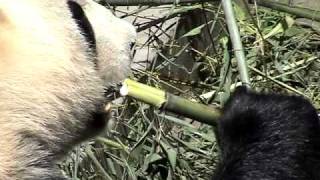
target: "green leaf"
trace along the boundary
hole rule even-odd
[[[147,155],[145,159],[143,167],[143,171],[146,171],[150,165],[164,158],[162,157],[158,154],[157,153],[153,153],[148,155]]]
[[[175,10],[171,12],[173,13],[169,14],[169,15],[178,14],[180,14],[195,10],[196,9],[200,9],[203,7],[200,5],[196,5],[192,6],[183,6],[180,8],[173,9]]]
[[[189,37],[199,35],[204,27],[205,27],[206,24],[203,24],[191,30],[182,36],[181,38],[185,37]]]
[[[147,157],[149,159],[149,163],[152,163],[162,159],[162,158],[159,154],[155,153],[154,153]]]
[[[284,36],[289,37],[291,37],[307,33],[308,31],[305,29],[301,27],[295,26],[293,26],[291,27],[285,31],[285,32]]]
[[[234,10],[236,17],[239,21],[243,21],[246,20],[248,12],[242,7],[238,4],[237,3],[233,3]]]
[[[162,148],[165,152],[172,168],[174,170],[176,166],[177,157],[177,153],[176,150],[175,150],[169,145],[163,142],[160,142],[160,144]]]

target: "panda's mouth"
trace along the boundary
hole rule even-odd
[[[94,31],[92,26],[84,11],[81,6],[77,3],[73,1],[68,1],[67,3],[69,7],[71,14],[72,12],[72,17],[75,21],[81,31],[81,33],[85,38],[89,46],[90,51],[95,55],[97,54],[96,49],[96,41]],[[95,63],[96,65],[96,62]]]

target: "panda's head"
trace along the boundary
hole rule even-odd
[[[131,55],[131,48],[136,38],[136,31],[133,25],[124,20],[118,18],[113,15],[111,11],[107,10],[106,8],[91,0],[69,0],[68,4],[73,16],[86,39],[92,52],[96,55],[96,64],[99,74],[104,81],[106,86],[107,85],[118,83],[130,74]]]
[[[0,179],[65,179],[60,174],[55,163],[59,160],[73,147],[102,131],[106,123],[108,113],[103,109],[105,102],[105,85],[120,81],[128,74],[130,67],[130,45],[135,38],[135,31],[133,27],[124,21],[115,17],[111,12],[91,0],[0,0],[0,122],[0,149]]]

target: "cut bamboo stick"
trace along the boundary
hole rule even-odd
[[[211,125],[216,126],[216,121],[220,116],[220,110],[216,108],[210,107],[199,103],[193,102],[184,98],[180,97],[164,91],[157,88],[151,87],[141,83],[128,79],[123,82],[123,85],[120,90],[120,94],[123,96],[129,96],[133,98],[146,103],[154,106],[161,110],[165,110],[171,112],[193,119],[197,121]]]

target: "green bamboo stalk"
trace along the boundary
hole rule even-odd
[[[305,8],[297,7],[292,7],[286,4],[279,3],[274,0],[257,0],[257,4],[266,7],[276,10],[286,12],[295,15],[299,17],[320,21],[320,11],[313,10]],[[150,6],[156,6],[170,4],[181,4],[192,3],[209,2],[218,1],[216,0],[103,0],[107,3],[113,6],[137,6],[141,5]],[[228,0],[222,0],[222,4],[226,1],[230,1]],[[228,3],[230,2],[225,2]]]
[[[307,18],[310,19],[318,21],[320,21],[320,11],[313,10],[305,8],[297,7],[292,7],[286,4],[278,3],[273,0],[257,0],[257,4],[262,6],[270,8],[276,10],[281,11],[295,15],[299,17]]]
[[[171,112],[176,113],[203,123],[210,124],[208,125],[216,126],[216,121],[220,116],[220,110],[215,108],[191,101],[175,95],[169,93],[156,88],[145,85],[146,84],[139,83],[129,79],[126,79],[123,84],[122,88],[120,90],[120,94],[123,96],[129,96],[134,98],[138,100],[154,106],[161,110],[165,110]]]
[[[113,6],[136,6],[141,5],[156,6],[168,4],[179,4],[192,3],[209,2],[213,0],[106,0],[106,4],[107,3]]]
[[[250,86],[250,82],[246,60],[244,51],[240,36],[239,29],[236,22],[233,9],[231,0],[222,0],[222,5],[224,10],[226,22],[228,27],[229,32],[232,43],[233,48],[238,65],[238,69],[240,74],[240,78],[243,84],[243,85]]]
[[[129,79],[126,79],[123,84],[122,88],[120,90],[120,94],[124,96],[129,96],[133,97],[138,100],[154,106],[158,108],[158,109],[162,108],[166,101],[166,93],[163,91],[159,89],[145,85],[146,84],[139,83]]]
[[[168,110],[177,114],[180,114],[203,123],[215,126],[216,125],[216,121],[219,117],[220,116],[220,112],[219,110],[199,103],[193,102],[178,96],[168,93],[167,94],[167,100],[164,109]]]

